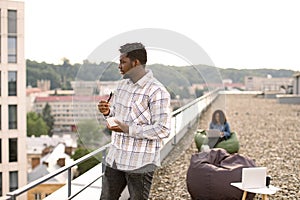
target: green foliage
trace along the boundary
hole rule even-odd
[[[27,113],[27,136],[31,136],[33,135],[37,137],[43,135],[47,135],[49,128],[46,123],[41,116],[34,112],[31,112]]]
[[[110,62],[105,63],[101,62],[100,64],[86,62],[81,66],[80,67],[76,76],[76,80],[90,81],[94,81],[98,80],[103,81],[115,81],[120,79],[122,77],[121,76],[118,69],[118,64]]]
[[[200,91],[196,91],[196,94],[189,94],[186,89],[195,84],[206,84],[209,89],[213,89],[214,85],[210,83],[220,83],[224,79],[231,79],[235,83],[244,83],[245,76],[257,76],[266,77],[269,73],[273,77],[292,77],[294,71],[290,70],[258,69],[225,69],[204,65],[184,66],[180,67],[172,66],[168,66],[160,64],[155,64],[151,65],[147,65],[147,68],[151,69],[154,75],[159,81],[163,83],[170,93],[173,98],[177,96],[184,98],[199,96]],[[71,81],[94,81],[98,80],[103,81],[115,81],[121,79],[117,63],[109,62],[102,62],[98,64],[90,62],[86,60],[81,64],[77,64],[71,65],[68,59],[64,57],[62,65],[58,65],[48,64],[44,62],[40,63],[33,61],[27,60],[27,85],[36,86],[37,80],[46,79],[51,80],[51,89],[61,88],[64,89],[71,89]],[[99,90],[93,93],[98,94]]]
[[[40,63],[39,63],[35,61],[27,60],[26,63],[27,81],[27,85],[32,85],[30,86],[36,87],[37,85],[37,80],[50,80],[51,82],[51,89],[59,88],[66,89],[71,89],[71,86],[70,81],[74,80],[74,76],[75,77],[78,70],[79,66],[78,64],[73,66],[66,61],[65,61],[63,65],[58,65],[48,64],[44,62]]]
[[[95,120],[89,119],[91,120],[87,119],[85,120],[83,120],[78,123],[77,128],[79,137],[77,142],[79,145],[80,146],[84,146],[91,149],[95,149],[107,143],[110,138],[109,136],[104,134],[105,127],[99,125]]]
[[[196,88],[195,92],[196,98],[200,97],[204,94],[205,90],[200,89]]]
[[[103,73],[98,77],[100,77],[99,80],[102,81],[108,81],[117,80],[121,79],[121,76],[119,72],[118,65],[119,64],[113,63],[102,63],[102,68],[104,68],[104,69]]]
[[[102,159],[102,155],[100,154],[99,154],[98,155],[91,158],[79,164],[78,165],[78,169],[79,175],[83,174],[84,173],[95,166],[100,163]],[[92,152],[92,150],[89,150],[81,147],[77,149],[76,149],[75,153],[72,156],[71,155],[72,159],[76,160]]]
[[[48,64],[44,62],[40,63],[38,63],[34,61],[27,60],[26,63],[27,83],[27,85],[32,85],[30,86],[36,87],[37,85],[37,80],[50,80],[51,82],[51,89],[58,88],[62,87],[61,86],[59,73],[55,70],[57,67],[57,66],[52,64]]]
[[[52,131],[54,123],[54,118],[51,114],[51,107],[47,102],[46,104],[42,111],[42,117],[43,119],[46,123],[49,128],[48,133],[49,136],[52,136]]]

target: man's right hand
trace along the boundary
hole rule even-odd
[[[105,101],[106,100],[101,100],[98,105],[98,109],[102,114],[106,116],[109,115],[110,111],[110,107],[109,109],[110,105],[109,102]]]

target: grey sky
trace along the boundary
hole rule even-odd
[[[73,63],[83,61],[97,46],[116,35],[136,29],[145,28],[157,28],[166,29],[180,33],[193,40],[204,49],[213,61],[216,67],[227,68],[272,68],[277,69],[282,68],[287,69],[300,70],[299,54],[300,50],[300,30],[299,26],[300,18],[299,5],[298,1],[258,0],[249,1],[231,0],[224,1],[220,0],[201,1],[197,0],[184,1],[174,0],[166,0],[140,1],[136,0],[124,1],[112,0],[108,1],[92,0],[25,0],[25,58],[50,63],[61,63],[61,58],[66,57]],[[160,63],[172,65],[185,65],[185,61],[173,55],[157,51],[151,53],[149,57],[149,63]]]

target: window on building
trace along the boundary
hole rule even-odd
[[[18,160],[18,149],[17,138],[10,138],[9,141],[9,162],[17,162]]]
[[[17,72],[15,71],[9,71],[8,74],[8,95],[11,96],[16,96],[17,94]]]
[[[41,193],[35,193],[34,196],[34,200],[42,200],[41,195],[42,197]]]
[[[1,49],[1,45],[2,47],[1,42],[1,32],[2,34],[1,25],[1,21],[3,20],[0,20],[0,64],[1,62],[1,54],[2,56]],[[1,8],[0,10],[0,17],[1,15]],[[0,194],[0,196],[1,196],[1,195]]]
[[[1,95],[1,70],[0,72],[0,97]],[[1,48],[1,36],[0,38],[0,50]],[[0,56],[0,60],[1,60],[1,55]],[[1,50],[0,53],[1,54]],[[0,61],[0,62],[1,62],[2,61]]]
[[[17,61],[17,37],[15,36],[8,36],[8,63],[16,63]]]
[[[2,113],[1,104],[0,107],[0,131],[2,128]],[[1,150],[1,149],[0,148],[0,150]]]
[[[0,64],[1,62],[1,58],[2,54],[1,49],[2,44],[1,41],[1,31],[0,34]],[[1,17],[1,13],[0,11],[0,15]],[[1,24],[0,22],[0,26],[1,28]],[[0,21],[1,21],[1,20],[0,19]]]
[[[11,34],[16,34],[17,32],[17,11],[15,10],[8,10],[8,33]]]
[[[3,194],[2,193],[2,172],[0,172],[0,198]]]
[[[11,63],[16,63],[17,61],[17,11],[15,10],[8,10],[8,62]]]
[[[9,190],[10,192],[15,190],[18,189],[18,171],[11,171],[9,174],[9,182],[10,186],[9,184],[10,189]]]
[[[8,115],[9,122],[9,129],[17,129],[17,105],[9,105],[9,114],[8,112],[9,116]]]
[[[2,140],[0,138],[0,163],[2,163],[2,151],[3,153],[2,148]],[[1,195],[0,194],[0,196],[1,196]]]

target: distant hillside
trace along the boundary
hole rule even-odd
[[[244,83],[244,76],[257,76],[266,77],[269,73],[273,77],[291,77],[295,72],[291,70],[258,69],[224,69],[203,65],[180,67],[172,66],[168,66],[160,64],[146,66],[153,71],[156,78],[162,82],[165,86],[173,89],[174,90],[179,88],[187,88],[193,84],[208,83],[220,83],[222,79],[231,79],[235,83]],[[67,59],[66,59],[62,65],[58,65],[48,64],[44,62],[40,63],[29,60],[26,61],[27,71],[27,85],[36,86],[37,80],[46,79],[51,80],[51,89],[59,88],[66,89],[70,89],[70,82],[76,80],[81,80],[92,81],[97,80],[108,81],[112,81],[121,79],[117,63],[105,63],[95,64],[87,62],[81,65],[79,64],[71,65]]]
[[[220,69],[220,73],[222,74],[223,79],[231,79],[236,83],[244,83],[244,77],[247,76],[252,76],[267,77],[265,76],[270,75],[273,77],[292,77],[292,75],[296,72],[292,70],[286,70],[282,69],[278,70],[272,69],[241,69],[241,70],[229,68],[230,69]]]

